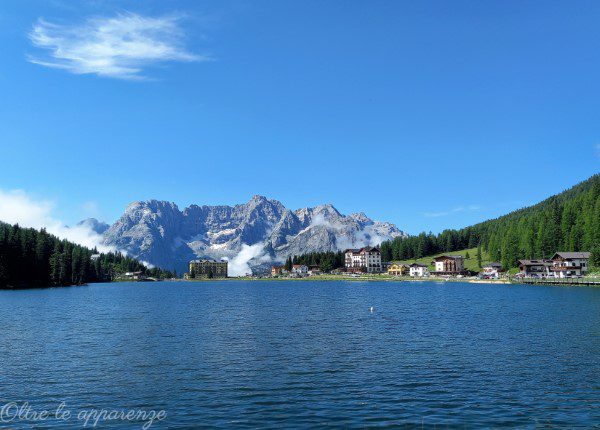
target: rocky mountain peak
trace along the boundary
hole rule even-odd
[[[131,203],[121,218],[104,232],[104,244],[115,246],[140,259],[161,267],[185,271],[189,260],[197,258],[232,258],[232,274],[236,274],[241,256],[249,255],[248,261],[242,262],[246,271],[249,266],[263,264],[269,261],[280,261],[291,255],[298,255],[313,251],[332,251],[345,248],[379,244],[383,240],[387,240],[405,234],[392,224],[374,222],[362,213],[345,216],[330,204],[290,211],[279,202],[256,194],[247,203],[234,206],[205,206],[192,205],[180,211],[175,203],[156,200],[140,201]],[[248,252],[248,246],[252,246],[252,252]]]
[[[358,222],[362,224],[372,223],[373,221],[372,219],[367,216],[364,212],[359,212],[357,213],[353,213],[348,216],[354,219]]]
[[[269,200],[264,196],[260,195],[256,194],[258,195],[253,195],[251,199],[250,198],[250,202],[254,202],[259,203],[267,202]]]

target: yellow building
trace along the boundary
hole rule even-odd
[[[409,270],[409,266],[404,264],[396,263],[392,263],[388,268],[387,272],[389,275],[400,276],[408,275]]]
[[[189,263],[189,267],[188,278],[192,279],[195,278],[226,278],[227,276],[228,265],[227,261],[203,260],[194,260]]]

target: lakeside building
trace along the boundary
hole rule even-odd
[[[296,264],[292,266],[292,274],[299,276],[307,276],[308,274],[308,268],[306,265],[302,265]]]
[[[344,251],[345,257],[345,267],[349,272],[358,271],[365,271],[369,273],[378,273],[382,271],[381,251],[375,247],[364,247],[359,249],[348,249]]]
[[[498,262],[491,262],[482,267],[482,272],[483,276],[497,278],[499,277],[502,271],[502,264]]]
[[[146,276],[141,271],[138,271],[134,272],[125,272],[122,276],[122,278],[126,279],[135,280],[142,280],[146,279]]]
[[[412,277],[422,277],[429,276],[429,271],[428,266],[420,263],[412,263],[409,267],[409,275]]]
[[[387,269],[387,270],[388,275],[399,276],[403,276],[408,274],[410,269],[408,265],[399,263],[391,263]]]
[[[285,268],[285,266],[281,265],[283,266],[272,266],[271,271],[271,275],[273,276],[277,276],[286,275],[289,273]]]
[[[583,276],[589,270],[589,264],[590,252],[556,252],[551,259],[552,264],[549,269],[553,276],[560,278],[564,278],[576,276]]]
[[[551,260],[540,259],[542,260],[519,260],[519,265],[520,275],[524,277],[550,277],[550,268],[553,264]]]
[[[189,263],[188,279],[201,278],[209,278],[213,277],[218,278],[226,278],[228,271],[228,265],[227,261],[220,261],[205,259],[200,260],[194,260]]]
[[[433,273],[437,275],[463,275],[468,273],[464,267],[464,257],[461,255],[444,255],[434,258],[433,263],[435,267],[435,271]]]
[[[323,273],[320,268],[319,266],[310,266],[308,270],[308,275],[311,276],[317,276],[322,274]]]

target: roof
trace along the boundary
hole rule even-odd
[[[553,263],[549,260],[519,260],[519,264],[523,266],[527,266],[542,265],[549,266]]]
[[[306,265],[300,264],[294,264],[292,267],[294,268],[307,267]]]
[[[358,254],[366,252],[375,252],[380,253],[380,251],[379,249],[380,248],[367,246],[359,249],[346,249],[343,254],[351,252],[354,254]]]
[[[456,260],[465,258],[461,255],[440,255],[442,256],[435,257],[434,260],[435,261],[443,260],[448,259],[452,259]]]
[[[409,267],[428,267],[428,266],[424,264],[418,263],[415,262],[415,263],[410,264]]]
[[[380,252],[380,250],[376,247],[372,247],[369,246],[361,248],[360,252]]]
[[[491,262],[487,264],[482,267],[494,267],[501,268],[502,266],[502,264],[498,262]]]
[[[227,263],[227,261],[226,260],[216,261],[218,260],[208,259],[201,259],[197,260],[193,260],[189,262],[192,263]]]
[[[591,253],[589,252],[556,252],[552,258],[553,259],[557,258],[572,259],[589,259]]]

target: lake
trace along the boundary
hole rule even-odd
[[[592,427],[600,424],[600,288],[420,282],[327,282],[217,281],[96,284],[80,287],[0,292],[0,396],[4,425],[81,428],[91,411],[164,411],[165,416],[148,423],[149,415],[139,415],[134,419],[107,415],[97,426],[115,428],[167,428],[189,427],[254,428],[363,427],[397,425],[427,427]],[[61,403],[70,416],[36,417],[34,412],[55,411]]]

